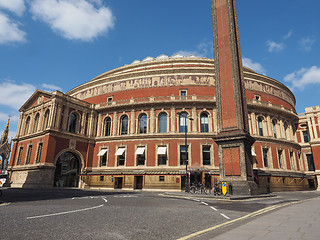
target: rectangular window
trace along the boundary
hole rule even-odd
[[[203,165],[210,165],[211,163],[211,161],[210,146],[202,146],[202,153],[203,161]]]
[[[119,163],[116,165],[120,166],[124,166],[125,164],[125,148],[118,148],[118,149],[115,155],[116,155],[118,159],[117,163]]]
[[[263,148],[263,157],[264,167],[268,168],[269,167],[268,158],[268,150],[270,149],[266,148]]]
[[[290,153],[290,159],[291,169],[295,169],[293,156],[293,152],[291,150]]]
[[[37,153],[36,159],[36,163],[40,163],[41,161],[42,151],[43,147],[43,143],[39,143]]]
[[[308,132],[307,131],[303,131],[303,135],[304,143],[308,143],[310,141]]]
[[[311,154],[306,154],[308,166],[309,171],[315,171],[315,167],[313,155]]]
[[[125,164],[125,156],[124,155],[120,155],[119,157],[118,155],[118,166],[124,166]]]
[[[113,102],[113,97],[108,97],[107,100],[108,104],[111,104],[112,100]]]
[[[102,166],[106,166],[107,164],[107,153],[108,149],[104,148],[102,149],[101,149],[97,155],[99,158],[100,156],[100,167]]]
[[[100,176],[100,181],[104,181],[104,176]]]
[[[163,146],[159,146],[157,150],[158,161],[158,165],[166,165],[167,163],[167,147]]]
[[[180,94],[181,100],[186,100],[187,92],[186,90],[180,90]]]
[[[164,176],[159,176],[159,181],[162,182],[165,180]]]
[[[254,97],[256,101],[261,101],[261,96],[257,94],[255,94]]]
[[[180,165],[184,165],[188,164],[188,145],[187,147],[185,146],[180,146]]]
[[[29,145],[27,155],[26,164],[30,164],[31,157],[32,151],[33,146],[31,145]]]
[[[279,168],[283,168],[282,154],[282,150],[278,150],[278,154],[279,164]]]
[[[20,147],[19,150],[17,161],[17,165],[20,165],[21,164],[23,149],[23,147]]]
[[[135,154],[137,155],[137,165],[145,165],[145,147],[138,147],[136,150]]]

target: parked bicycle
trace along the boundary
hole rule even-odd
[[[193,184],[190,188],[190,193],[194,194],[198,193],[203,194],[208,194],[209,190],[203,183],[198,183],[200,184]]]
[[[214,195],[221,195],[222,194],[222,190],[219,185],[220,184],[215,183],[214,186]]]

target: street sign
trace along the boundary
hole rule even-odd
[[[222,182],[222,191],[223,195],[226,195],[228,191],[227,188],[227,182]]]

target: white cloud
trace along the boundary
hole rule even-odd
[[[24,2],[24,0],[0,0],[0,9],[4,9],[14,13],[19,16],[22,16],[26,8]]]
[[[196,50],[192,51],[186,50],[181,50],[175,53],[175,54],[179,54],[185,56],[193,55],[197,57],[209,57],[210,52],[210,50],[213,55],[213,42],[208,41],[204,40],[197,45]]]
[[[243,57],[242,60],[243,65],[249,68],[250,68],[256,72],[261,73],[259,74],[264,74],[264,75],[266,74],[266,70],[260,63],[254,62],[250,59],[245,57]]]
[[[24,42],[26,33],[23,31],[19,29],[19,24],[15,22],[10,19],[4,14],[0,12],[0,44],[5,44],[15,42]]]
[[[92,0],[89,2],[85,0],[33,0],[31,3],[31,11],[34,19],[40,20],[46,23],[55,31],[67,39],[76,40],[89,41],[107,32],[114,26],[114,17],[110,9],[106,7],[102,7],[96,8],[92,2],[98,4],[102,2],[98,0]]]
[[[20,85],[13,83],[15,82],[9,82],[7,81],[0,84],[0,90],[1,94],[0,95],[0,105],[7,106],[13,109],[18,110],[25,102],[35,91],[36,87],[30,84],[28,84],[24,83]]]
[[[312,49],[312,45],[317,41],[313,38],[307,37],[303,38],[299,41],[299,43],[303,48],[306,51],[310,51]]]
[[[43,83],[43,84],[40,85],[45,89],[50,90],[54,90],[52,91],[57,90],[62,91],[62,89],[60,87],[56,86],[57,85]]]
[[[282,38],[286,39],[290,38],[292,36],[293,32],[293,30],[291,30],[286,34],[288,35],[286,35]]]
[[[297,88],[303,90],[307,85],[314,84],[320,84],[320,68],[316,66],[312,66],[311,68],[307,69],[308,68],[303,68],[299,70],[289,74],[284,77],[284,80],[287,82],[291,82],[292,84],[292,89],[296,89]]]
[[[285,47],[286,46],[282,43],[277,43],[273,41],[268,40],[266,43],[268,47],[268,51],[271,52],[281,52]]]

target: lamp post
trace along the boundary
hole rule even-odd
[[[185,187],[185,192],[189,192],[189,188],[188,171],[188,154],[187,137],[187,119],[192,120],[190,121],[194,120],[193,118],[189,117],[188,117],[187,113],[182,112],[178,112],[180,124],[179,125],[181,124],[180,118],[183,117],[184,119],[184,123],[185,141],[185,164],[186,170]],[[180,125],[180,129],[181,131],[181,127]]]

